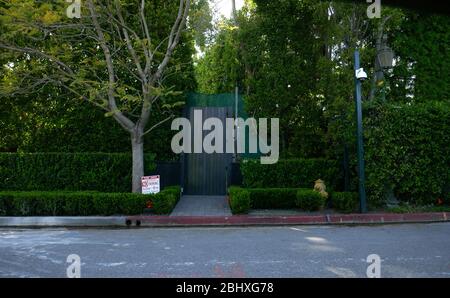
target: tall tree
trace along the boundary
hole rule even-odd
[[[170,81],[170,75],[180,67],[172,60],[178,44],[182,41],[191,4],[191,0],[181,0],[177,3],[164,1],[92,0],[82,1],[81,19],[67,19],[65,8],[59,4],[31,1],[2,1],[0,22],[5,30],[0,39],[0,48],[6,51],[16,53],[17,58],[27,65],[21,69],[22,81],[9,81],[2,90],[20,88],[25,92],[35,91],[43,86],[54,85],[99,108],[112,118],[130,135],[133,159],[132,192],[139,192],[141,188],[140,178],[144,173],[143,145],[144,136],[173,117],[171,109],[183,103],[173,100],[173,96],[178,94],[174,87],[165,85]],[[166,113],[168,117],[151,117],[154,110]],[[166,19],[166,22],[153,23],[153,19]]]
[[[259,1],[247,1],[243,9],[237,13],[236,21],[223,21],[215,42],[209,47],[197,66],[196,71],[199,90],[206,93],[232,92],[237,81],[244,98],[248,114],[260,117],[280,117],[281,143],[281,151],[286,155],[318,156],[322,153],[321,138],[310,137],[318,133],[323,135],[322,106],[316,103],[322,92],[318,88],[322,75],[318,69],[320,64],[322,41],[317,38],[319,31],[317,27],[318,18],[323,18],[326,14],[326,6],[322,3],[313,3],[309,1],[288,0],[279,2]],[[321,13],[317,6],[325,9]]]

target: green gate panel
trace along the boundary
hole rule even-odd
[[[184,180],[183,193],[191,195],[225,195],[229,179],[229,175],[233,158],[233,154],[227,153],[215,153],[211,154],[203,153],[187,153],[183,155]],[[225,129],[226,118],[234,118],[235,110],[235,94],[229,93],[211,95],[194,93],[189,93],[187,99],[185,110],[185,117],[190,120],[192,129],[193,129],[193,120],[194,110],[202,110],[203,120],[213,117],[221,119]],[[238,97],[238,116],[247,120],[248,116],[245,111],[244,100],[240,94]],[[248,153],[238,154],[242,157],[258,157],[261,155],[257,153]],[[249,139],[247,131],[246,144],[246,148],[248,148]],[[203,131],[203,139],[210,131]],[[226,134],[224,130],[224,137],[223,144],[225,145]],[[194,148],[192,143],[192,149]]]

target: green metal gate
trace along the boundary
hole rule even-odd
[[[185,154],[185,178],[186,176],[184,191],[185,194],[194,195],[222,195],[226,194],[227,182],[227,171],[231,168],[232,154],[222,153],[212,153],[210,154],[202,152],[204,153],[195,153]],[[203,119],[214,117],[221,119],[225,123],[226,116],[230,117],[232,112],[230,107],[190,107],[188,113],[188,117],[193,124],[193,118],[194,110],[201,110],[203,113]],[[204,130],[202,140],[208,132]],[[225,144],[225,138],[223,143]]]
[[[210,154],[204,153],[184,153],[182,159],[182,171],[183,193],[190,195],[225,195],[230,180],[231,166],[233,159],[233,153],[225,153],[225,148],[223,153],[214,153]],[[191,124],[191,129],[193,129],[193,116],[195,110],[202,110],[203,121],[212,117],[219,118],[222,122],[225,130],[226,118],[234,118],[237,107],[238,117],[247,118],[244,110],[242,97],[238,96],[236,108],[236,95],[231,93],[212,95],[197,94],[193,93],[188,96],[187,103],[184,112],[186,118],[190,120]],[[210,132],[204,130],[202,140]],[[224,137],[223,144],[226,145],[226,132],[224,131]],[[190,147],[194,148],[193,142]]]

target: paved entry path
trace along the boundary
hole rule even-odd
[[[190,195],[182,196],[180,200],[172,212],[170,216],[231,216],[232,214],[225,196],[212,196]]]

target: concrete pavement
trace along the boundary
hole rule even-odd
[[[215,196],[193,195],[183,195],[175,207],[170,216],[231,216],[232,214],[226,196]]]
[[[141,226],[154,227],[188,227],[203,226],[207,227],[216,226],[266,226],[289,225],[346,225],[404,223],[415,223],[446,222],[450,221],[450,213],[446,212],[412,213],[397,214],[393,213],[340,214],[336,213],[318,213],[290,215],[273,214],[265,212],[265,215],[257,215],[253,214],[247,215],[226,215],[226,210],[219,211],[215,208],[211,211],[222,213],[222,215],[208,215],[207,209],[203,209],[199,212],[203,215],[187,216],[184,215],[182,208],[168,216],[164,215],[110,216],[20,216],[15,217],[0,216],[0,228],[15,227],[25,228],[44,227],[96,227],[100,228],[109,227]],[[221,200],[216,201],[221,204]]]
[[[378,254],[381,258],[381,277],[450,277],[450,223],[431,223],[375,226],[301,226],[267,227],[183,228],[97,229],[40,229],[34,230],[0,229],[0,277],[65,277],[68,264],[66,260],[69,253],[81,256],[81,277],[365,277],[368,264],[365,259],[371,254]]]
[[[22,216],[12,217],[0,216],[0,227],[107,227],[124,227],[126,222],[126,217],[122,216],[28,216],[30,217]]]

